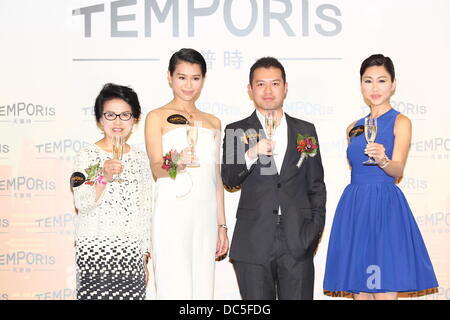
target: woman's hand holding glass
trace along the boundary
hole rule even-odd
[[[368,143],[366,147],[365,152],[369,157],[373,158],[376,163],[379,164],[379,163],[384,161],[385,157],[385,149],[384,145],[377,143]]]
[[[187,147],[183,149],[180,154],[180,158],[178,162],[178,171],[183,171],[186,167],[189,164],[194,162],[198,160],[198,159],[193,152],[191,147]]]
[[[107,182],[111,182],[112,181],[114,176],[119,174],[123,172],[124,167],[121,161],[116,159],[112,159],[110,160],[106,160],[104,163],[103,168],[103,172],[104,178]]]

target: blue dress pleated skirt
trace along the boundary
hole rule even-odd
[[[364,152],[366,144],[364,134],[352,138],[346,152],[352,168],[351,184],[346,187],[339,201],[334,218],[329,241],[324,282],[324,291],[343,291],[353,293],[414,292],[438,287],[438,283],[422,236],[403,192],[395,184],[393,179],[377,166],[366,166],[361,163],[368,159]],[[392,109],[378,118],[378,130],[376,142],[384,145],[389,158],[391,158],[394,142],[393,128],[398,112]],[[354,126],[363,125],[365,119],[361,119]]]

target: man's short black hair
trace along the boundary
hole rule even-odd
[[[270,57],[263,57],[257,60],[252,66],[250,70],[249,79],[249,83],[251,86],[254,74],[254,71],[259,68],[267,68],[265,69],[272,68],[277,68],[281,70],[283,82],[286,83],[286,75],[285,70],[283,66],[276,58],[272,57],[268,56]]]

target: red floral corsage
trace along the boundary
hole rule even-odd
[[[299,168],[307,156],[312,157],[316,156],[318,148],[318,146],[317,141],[315,137],[305,137],[301,134],[297,134],[297,150],[300,154],[300,158],[297,164],[298,169]]]

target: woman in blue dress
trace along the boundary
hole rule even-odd
[[[324,282],[324,290],[333,292],[338,291],[352,293],[355,300],[396,300],[399,292],[413,292],[434,288],[438,286],[432,265],[423,240],[410,208],[402,192],[395,184],[396,179],[402,178],[411,141],[411,120],[393,109],[390,104],[390,98],[394,93],[396,86],[394,67],[391,59],[380,54],[369,56],[363,63],[360,70],[362,94],[371,111],[368,117],[377,119],[377,131],[375,143],[367,143],[364,133],[364,118],[352,123],[347,129],[348,148],[347,155],[351,169],[351,183],[345,188],[337,207],[330,236]],[[369,156],[375,160],[376,165],[363,165]]]

